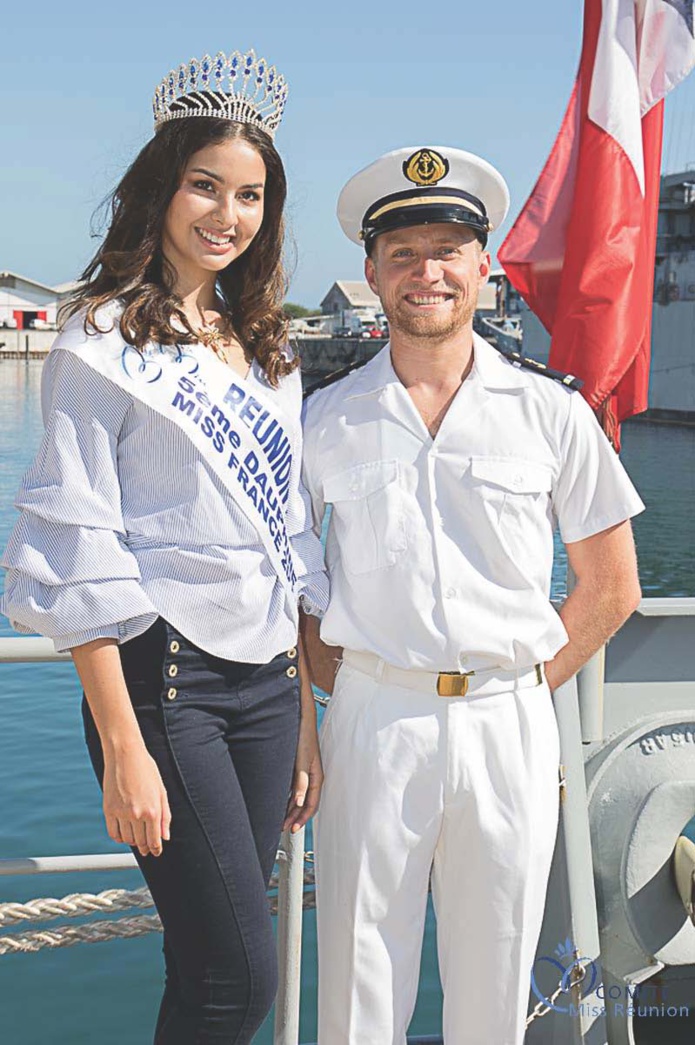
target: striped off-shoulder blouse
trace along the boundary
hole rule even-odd
[[[131,395],[69,351],[62,350],[60,335],[45,362],[42,378],[42,404],[45,432],[38,454],[24,477],[15,505],[21,513],[1,563],[8,571],[2,608],[17,631],[50,636],[62,651],[103,636],[125,641],[145,631],[160,614],[197,645],[219,658],[262,664],[297,642],[298,599],[287,594],[252,523],[181,428]],[[301,382],[298,370],[280,381],[279,388],[272,390],[255,362],[246,383],[274,399],[290,421],[293,463],[286,513],[287,528],[298,576],[299,601],[308,612],[321,615],[329,600],[321,546],[312,529],[310,504],[300,480],[301,446]],[[209,352],[208,347],[187,345],[188,352]]]

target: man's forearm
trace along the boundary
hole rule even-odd
[[[635,609],[638,599],[616,599],[612,593],[578,586],[567,599],[561,610],[560,615],[570,640],[545,667],[546,676],[551,689],[555,689],[578,671],[615,633]]]
[[[560,614],[569,638],[568,642],[545,667],[548,683],[553,690],[575,674],[620,627],[636,608],[641,596],[629,523],[569,547],[570,561],[578,577],[576,586],[563,605]]]
[[[305,659],[313,684],[328,694],[332,693],[336,674],[342,655],[342,648],[328,645],[322,641],[319,634],[320,621],[317,617],[300,612],[300,631]]]

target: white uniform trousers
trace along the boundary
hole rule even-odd
[[[319,968],[319,1045],[403,1045],[415,1005],[430,871],[437,924],[438,957],[444,994],[443,1024],[445,1045],[522,1045],[531,972],[541,926],[549,871],[557,831],[559,739],[549,687],[529,674],[489,693],[490,683],[463,698],[445,698],[381,682],[343,662],[320,733],[325,780],[315,832]]]

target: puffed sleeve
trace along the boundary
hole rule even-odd
[[[296,422],[293,435],[293,459],[291,485],[287,516],[288,533],[298,577],[300,606],[307,614],[322,617],[328,607],[329,585],[321,543],[312,526],[312,515],[310,498],[301,477],[303,439],[300,416],[301,408],[301,381],[298,369],[291,376],[296,382],[297,399],[295,404],[296,410]]]
[[[140,585],[140,575],[136,559],[126,545],[118,473],[118,436],[132,401],[127,394],[71,352],[55,347],[49,354],[42,373],[42,407],[45,432],[38,454],[24,477],[15,505],[21,513],[1,562],[8,572],[2,608],[16,630],[26,633],[37,632],[53,639],[60,652],[100,637],[125,638],[138,633],[156,619],[156,611]]]
[[[560,449],[561,470],[552,494],[553,506],[564,543],[573,543],[594,535],[640,513],[645,507],[620,460],[607,439],[588,404],[578,393],[564,393],[568,396],[569,408]]]

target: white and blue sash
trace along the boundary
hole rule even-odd
[[[292,442],[281,409],[218,359],[211,351],[200,352],[198,358],[186,350],[189,346],[149,346],[141,353],[123,341],[115,317],[113,329],[101,336],[86,336],[81,315],[75,317],[65,328],[54,347],[70,351],[95,370],[177,426],[187,435],[258,533],[276,573],[290,594],[297,594],[297,574],[287,530],[285,508],[289,494],[292,465]]]

